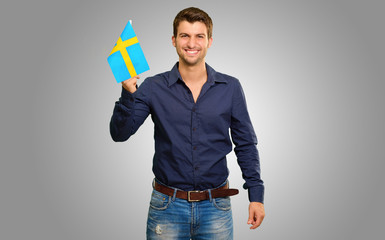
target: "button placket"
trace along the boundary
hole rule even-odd
[[[192,151],[192,163],[194,175],[194,183],[196,187],[199,183],[199,180],[198,182],[199,176],[199,168],[198,149],[199,149],[198,142],[198,129],[199,121],[197,111],[197,106],[198,105],[194,104],[191,109],[192,118],[191,127],[192,140],[191,143],[192,143],[191,147]]]

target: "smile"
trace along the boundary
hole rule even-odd
[[[198,54],[199,51],[197,50],[184,50],[186,51],[188,55],[192,55],[193,56],[197,54]]]

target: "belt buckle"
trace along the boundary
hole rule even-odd
[[[195,190],[191,191],[189,191],[187,192],[188,200],[187,198],[188,202],[197,202],[201,200],[191,200],[190,196],[191,192],[199,193],[201,191]]]

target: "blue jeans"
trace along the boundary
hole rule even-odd
[[[147,239],[165,239],[170,240],[174,239],[183,240],[233,240],[233,224],[230,197],[221,198],[217,198],[196,202],[190,202],[175,197],[166,195],[153,189],[149,210],[147,222]]]

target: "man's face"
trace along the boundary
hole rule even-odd
[[[205,24],[201,22],[190,23],[187,21],[182,21],[179,25],[177,30],[177,34],[176,39],[173,35],[172,42],[178,53],[180,61],[182,61],[189,66],[193,66],[198,64],[204,61],[207,51],[207,49],[211,46],[212,42],[212,38],[209,39],[207,33],[207,28]]]

